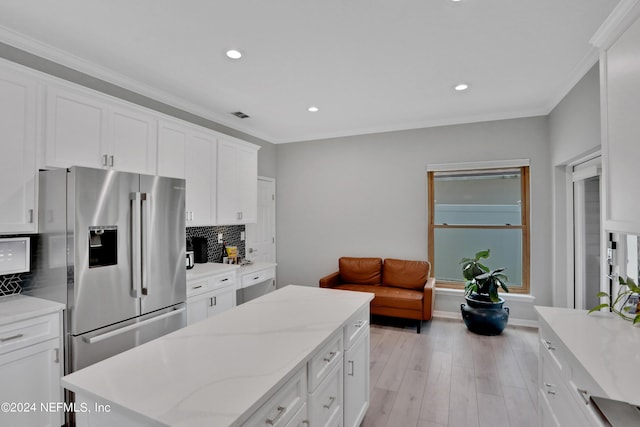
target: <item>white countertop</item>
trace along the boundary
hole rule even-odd
[[[65,308],[64,304],[19,294],[0,298],[0,325],[8,324],[30,318],[57,312]]]
[[[587,315],[587,310],[577,310],[562,308],[544,307],[536,306],[535,308],[545,322],[549,325],[575,357],[604,391],[608,395],[602,396],[640,406],[640,395],[638,383],[638,377],[634,367],[640,366],[640,327],[635,326],[611,313],[603,312],[594,313]]]
[[[232,271],[236,271],[240,275],[252,273],[252,272],[276,266],[276,263],[256,262],[248,265],[240,265],[216,263],[196,263],[192,269],[187,270],[187,281],[213,275],[225,273]]]
[[[64,387],[134,413],[152,423],[174,426],[233,426],[240,425],[305,363],[309,355],[321,347],[337,329],[343,326],[356,311],[370,302],[373,294],[290,285],[252,301],[66,376],[61,379]]]

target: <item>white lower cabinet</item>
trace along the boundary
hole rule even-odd
[[[307,411],[307,407],[306,402],[298,411],[291,420],[287,423],[286,427],[309,427],[309,424]]]
[[[345,351],[344,368],[344,427],[356,427],[361,423],[369,406],[369,375],[370,353],[370,332],[367,326],[351,347]]]
[[[539,354],[539,401],[538,406],[539,422],[541,427],[556,426],[586,426],[599,427],[603,426],[590,399],[591,394],[603,396],[604,394],[600,387],[595,384],[588,374],[545,321],[541,319],[539,330],[540,349]]]
[[[60,336],[60,314],[56,313],[6,325],[0,327],[0,398],[0,402],[9,406],[0,411],[0,425],[5,426],[27,427],[36,426],[62,426],[64,412],[55,405],[64,402],[60,382],[62,374],[62,354]]]
[[[298,416],[298,410],[303,407],[306,401],[307,386],[306,375],[306,369],[302,368],[286,383],[267,400],[243,425],[245,427],[261,427],[265,426],[280,427],[288,426],[294,415]]]
[[[343,395],[344,390],[343,383],[343,370],[342,363],[338,363],[314,392],[309,394],[308,399],[308,404],[309,426],[327,427],[342,425],[344,400]]]
[[[221,313],[236,306],[236,298],[235,272],[230,272],[188,281],[187,286],[187,326]]]

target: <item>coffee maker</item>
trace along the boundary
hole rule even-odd
[[[194,263],[208,263],[208,241],[206,237],[192,237],[193,250],[194,254]]]

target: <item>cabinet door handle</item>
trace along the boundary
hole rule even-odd
[[[589,405],[589,394],[587,390],[583,389],[577,388],[577,390],[580,396],[586,405]]]
[[[323,405],[324,408],[326,409],[330,409],[334,402],[335,402],[336,398],[332,396],[330,396],[329,401],[328,403]]]
[[[274,425],[282,416],[286,411],[286,407],[282,406],[278,406],[277,409],[278,412],[276,416],[272,419],[268,419],[264,422],[269,425]]]
[[[202,288],[202,285],[199,285],[192,287],[192,289],[197,289]]]
[[[29,209],[28,212],[29,219],[28,221],[29,223],[33,223],[34,221],[34,209]]]
[[[556,395],[556,392],[553,390],[549,390],[546,392],[550,395]]]
[[[349,360],[348,363],[350,364],[351,372],[347,374],[349,375],[347,376],[354,376],[354,362],[353,360]]]
[[[555,347],[550,340],[544,340],[545,345],[547,349],[552,351],[556,349]]]
[[[243,213],[241,212],[237,212],[237,219],[240,220],[243,218]]]
[[[225,278],[220,281],[223,282],[230,280],[229,279],[229,278]]]
[[[102,166],[107,166],[108,162],[108,156],[107,154],[103,154],[102,157]]]
[[[330,352],[328,357],[323,358],[324,361],[328,363],[331,362],[336,355],[338,353],[334,352]]]
[[[544,383],[544,384],[547,388],[551,388],[556,387],[555,385],[548,383]]]
[[[114,166],[114,155],[110,155],[109,158],[109,166],[112,167]]]
[[[24,334],[17,334],[12,336],[1,338],[0,337],[0,342],[6,342],[11,340],[18,339],[24,336]]]
[[[363,321],[365,320],[359,320],[353,325],[357,328],[359,328],[363,326],[365,322]]]
[[[59,349],[57,348],[55,349],[54,350],[54,363],[58,363],[60,362],[59,355]]]

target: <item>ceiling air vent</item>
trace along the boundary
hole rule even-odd
[[[245,119],[250,117],[250,116],[240,111],[236,111],[238,112],[232,112],[231,114],[241,119]]]

